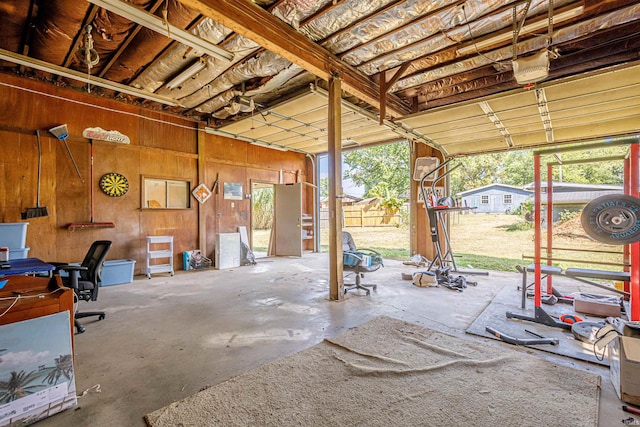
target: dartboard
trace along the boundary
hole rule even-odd
[[[100,189],[106,194],[112,197],[118,197],[122,196],[128,192],[129,186],[128,181],[126,177],[117,173],[113,172],[104,175],[100,180]]]

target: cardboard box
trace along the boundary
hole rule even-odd
[[[580,313],[593,315],[603,317],[621,317],[621,309],[620,300],[618,297],[607,295],[586,294],[580,293],[574,300],[574,310]]]
[[[610,378],[618,396],[623,401],[635,405],[640,405],[640,338],[620,336],[609,344],[610,372]]]
[[[0,426],[26,426],[63,410],[77,406],[76,388],[75,384],[72,345],[72,335],[69,310],[49,315],[12,323],[0,326],[0,335],[4,349],[2,356],[3,360],[0,364],[0,381],[8,385],[17,372],[22,374],[22,387],[4,387],[5,397],[0,403]]]

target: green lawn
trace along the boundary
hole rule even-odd
[[[461,268],[469,268],[486,270],[515,271],[515,265],[530,263],[534,250],[534,229],[518,216],[501,214],[468,214],[464,215],[451,215],[451,238],[453,251],[456,256],[456,264]],[[554,235],[554,257],[571,260],[556,262],[563,268],[571,267],[594,268],[621,272],[622,266],[595,264],[597,262],[621,263],[622,255],[597,252],[579,252],[574,249],[604,250],[621,252],[623,247],[605,245],[587,238],[579,227],[574,227],[573,232],[562,235]],[[368,227],[366,228],[348,228],[358,246],[374,249],[382,253],[387,259],[409,260],[409,227]],[[254,236],[254,250],[266,251],[269,236],[268,232],[256,232]],[[328,243],[328,230],[324,229],[321,232],[321,250],[326,251]],[[542,242],[546,245],[546,233],[543,231]],[[554,229],[561,229],[557,224]],[[573,249],[567,251],[561,249]]]

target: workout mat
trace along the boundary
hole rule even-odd
[[[531,331],[547,338],[556,338],[560,341],[558,345],[536,345],[526,346],[551,353],[569,357],[602,365],[609,366],[608,354],[605,355],[603,360],[598,360],[594,354],[592,344],[584,343],[574,338],[570,330],[565,330],[527,321],[507,318],[505,313],[508,311],[534,317],[533,299],[527,298],[526,310],[520,309],[521,299],[521,291],[517,289],[519,283],[516,279],[513,285],[507,285],[498,293],[484,311],[480,314],[466,331],[467,333],[499,340],[496,336],[485,331],[485,327],[489,326],[506,335],[517,338],[536,338],[524,330]],[[558,318],[563,314],[578,315],[582,320],[597,321],[605,320],[601,317],[587,316],[575,312],[572,305],[558,303],[554,305],[542,304],[542,308],[551,316]],[[554,281],[554,287],[566,295],[575,292],[593,292],[595,288],[587,286],[578,286]]]

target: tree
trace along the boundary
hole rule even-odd
[[[379,200],[381,205],[387,208],[392,210],[396,210],[400,208],[405,201],[395,195],[390,194],[388,183],[382,182],[375,186],[368,192],[371,197],[375,197]]]
[[[320,197],[323,198],[328,197],[329,193],[329,181],[328,177],[325,177],[321,178],[319,183],[320,193]]]
[[[565,165],[561,167],[555,166],[553,171],[554,175],[554,181],[560,181],[560,171],[562,171],[562,181],[566,182],[600,184],[622,184],[623,180],[623,160],[614,160],[610,161],[589,162]],[[616,147],[604,147],[593,149],[586,151],[566,152],[559,155],[560,159],[566,161],[583,159],[585,160],[625,155],[628,150],[628,146],[618,146]],[[556,157],[546,156],[542,159],[544,163],[548,162],[559,161]]]
[[[369,191],[381,183],[385,183],[389,193],[392,197],[408,193],[410,180],[410,166],[409,145],[406,141],[397,143],[374,146],[344,153],[345,166],[344,177],[350,179],[353,183],[365,187],[365,196],[374,197]]]
[[[533,159],[532,152],[528,150],[523,150],[519,151],[511,151],[504,154],[502,174],[501,178],[503,183],[520,187],[532,182],[534,180]]]
[[[502,154],[489,154],[467,157],[456,160],[452,166],[457,162],[461,163],[461,166],[454,170],[451,174],[450,184],[451,188],[450,194],[454,196],[459,192],[501,181],[501,165],[504,163]]]
[[[269,188],[254,188],[252,192],[253,226],[256,229],[268,229],[272,228],[274,207],[274,191],[273,186]]]
[[[495,183],[501,183],[521,187],[534,181],[533,154],[530,150],[521,150],[466,157],[454,160],[463,164],[451,173],[451,194],[454,195],[462,191]],[[553,181],[560,182],[603,184],[621,184],[623,180],[623,163],[620,159],[613,161],[571,164],[561,166],[557,165],[553,167]],[[628,149],[627,145],[617,147],[605,147],[584,151],[571,151],[555,155],[542,155],[541,160],[541,174],[542,180],[546,180],[546,164],[552,162],[558,162],[558,157],[564,161],[582,159],[586,160],[598,158],[624,155]]]

